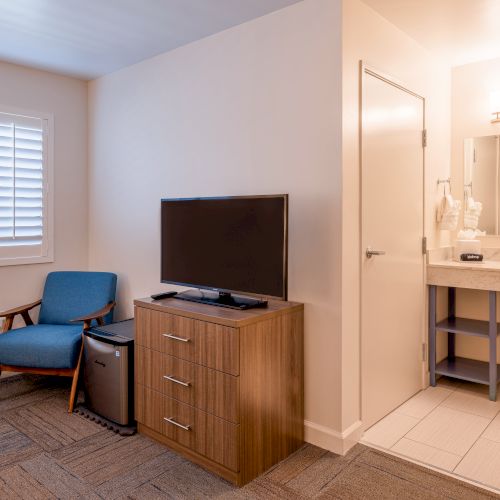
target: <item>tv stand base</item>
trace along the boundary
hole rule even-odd
[[[218,292],[199,290],[188,290],[188,291],[177,294],[175,298],[177,299],[200,303],[240,310],[244,310],[254,308],[260,308],[267,307],[268,301],[253,298],[233,295],[227,292]]]

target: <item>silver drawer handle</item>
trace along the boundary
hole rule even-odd
[[[174,377],[170,375],[164,375],[163,378],[170,381],[183,386],[186,387],[190,387],[190,382],[186,382],[179,380]]]
[[[170,418],[164,417],[164,420],[184,430],[189,431],[191,430],[191,426],[189,425],[183,425],[177,422],[172,418]]]
[[[165,337],[169,338],[173,340],[179,341],[187,343],[188,342],[190,342],[190,339],[188,338],[184,338],[180,337],[170,334],[161,334]]]

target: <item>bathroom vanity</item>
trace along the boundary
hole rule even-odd
[[[497,294],[500,290],[500,260],[494,260],[498,251],[485,249],[485,261],[480,263],[455,262],[451,258],[451,249],[440,249],[430,252],[427,267],[427,284],[429,288],[429,364],[431,385],[436,386],[436,376],[441,375],[477,383],[489,385],[489,399],[496,402],[497,392],[497,384],[500,379],[500,370],[497,364],[497,337],[500,330],[496,315]],[[456,288],[481,290],[489,295],[488,321],[456,317]],[[455,356],[456,335],[468,335],[484,338],[489,344],[489,362]],[[448,316],[441,321],[437,320],[437,286],[448,288]],[[444,332],[448,338],[448,356],[438,363],[436,357],[436,338],[439,332]]]

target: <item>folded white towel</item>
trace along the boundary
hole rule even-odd
[[[478,229],[463,229],[465,230],[460,230],[457,235],[457,239],[460,240],[474,240],[479,236],[484,236],[486,235],[486,231],[482,231]]]
[[[466,205],[464,213],[464,227],[470,229],[477,229],[479,220],[482,210],[482,203],[476,201],[471,197],[469,197],[466,202]]]
[[[461,202],[452,198],[451,194],[447,194],[449,195],[444,196],[440,205],[438,209],[438,220],[440,223],[440,230],[454,230],[457,228],[461,206]]]

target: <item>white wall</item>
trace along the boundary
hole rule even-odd
[[[469,138],[496,135],[500,134],[500,123],[492,124],[489,98],[490,92],[500,89],[500,59],[496,59],[452,68],[452,119],[451,123],[452,137],[452,183],[454,195],[459,199],[463,199],[464,139]]]
[[[88,226],[87,221],[87,200],[88,196],[87,173],[87,84],[83,81],[16,65],[0,62],[0,112],[2,106],[53,113],[54,117],[54,157],[55,257],[55,263],[14,266],[0,266],[0,311],[16,306],[31,302],[40,298],[44,281],[48,272],[56,270],[87,269]]]
[[[119,274],[118,317],[132,316],[134,299],[168,288],[159,284],[160,241],[159,212],[161,197],[232,195],[288,192],[290,196],[290,226],[289,299],[305,302],[306,419],[315,424],[307,427],[308,438],[325,447],[329,446],[316,431],[320,429],[333,436],[340,430],[340,307],[341,95],[340,0],[306,0],[290,7],[93,81],[89,84],[90,218],[90,269],[115,271]]]
[[[407,35],[359,0],[345,0],[343,4],[343,70],[343,167],[342,300],[342,431],[354,431],[360,420],[360,286],[360,254],[359,209],[360,205],[359,172],[359,60],[382,73],[390,76],[426,99],[426,127],[428,131],[428,146],[425,153],[425,228],[430,247],[446,245],[450,235],[438,231],[435,221],[435,208],[440,196],[436,182],[438,178],[448,178],[450,170],[450,69],[446,64],[436,59]]]
[[[452,68],[452,149],[451,153],[452,163],[452,183],[454,196],[463,200],[464,154],[464,139],[471,137],[478,137],[496,135],[500,135],[500,123],[491,124],[492,118],[489,99],[490,92],[500,89],[500,58]],[[457,290],[457,314],[461,316],[476,319],[488,319],[488,300],[486,292],[470,290]],[[457,338],[456,355],[488,361],[488,343],[476,338],[458,335]],[[494,237],[484,237],[482,246],[498,247],[500,243],[499,239]],[[498,361],[500,362],[500,341],[499,339]],[[500,304],[498,304],[497,317],[500,317]]]

